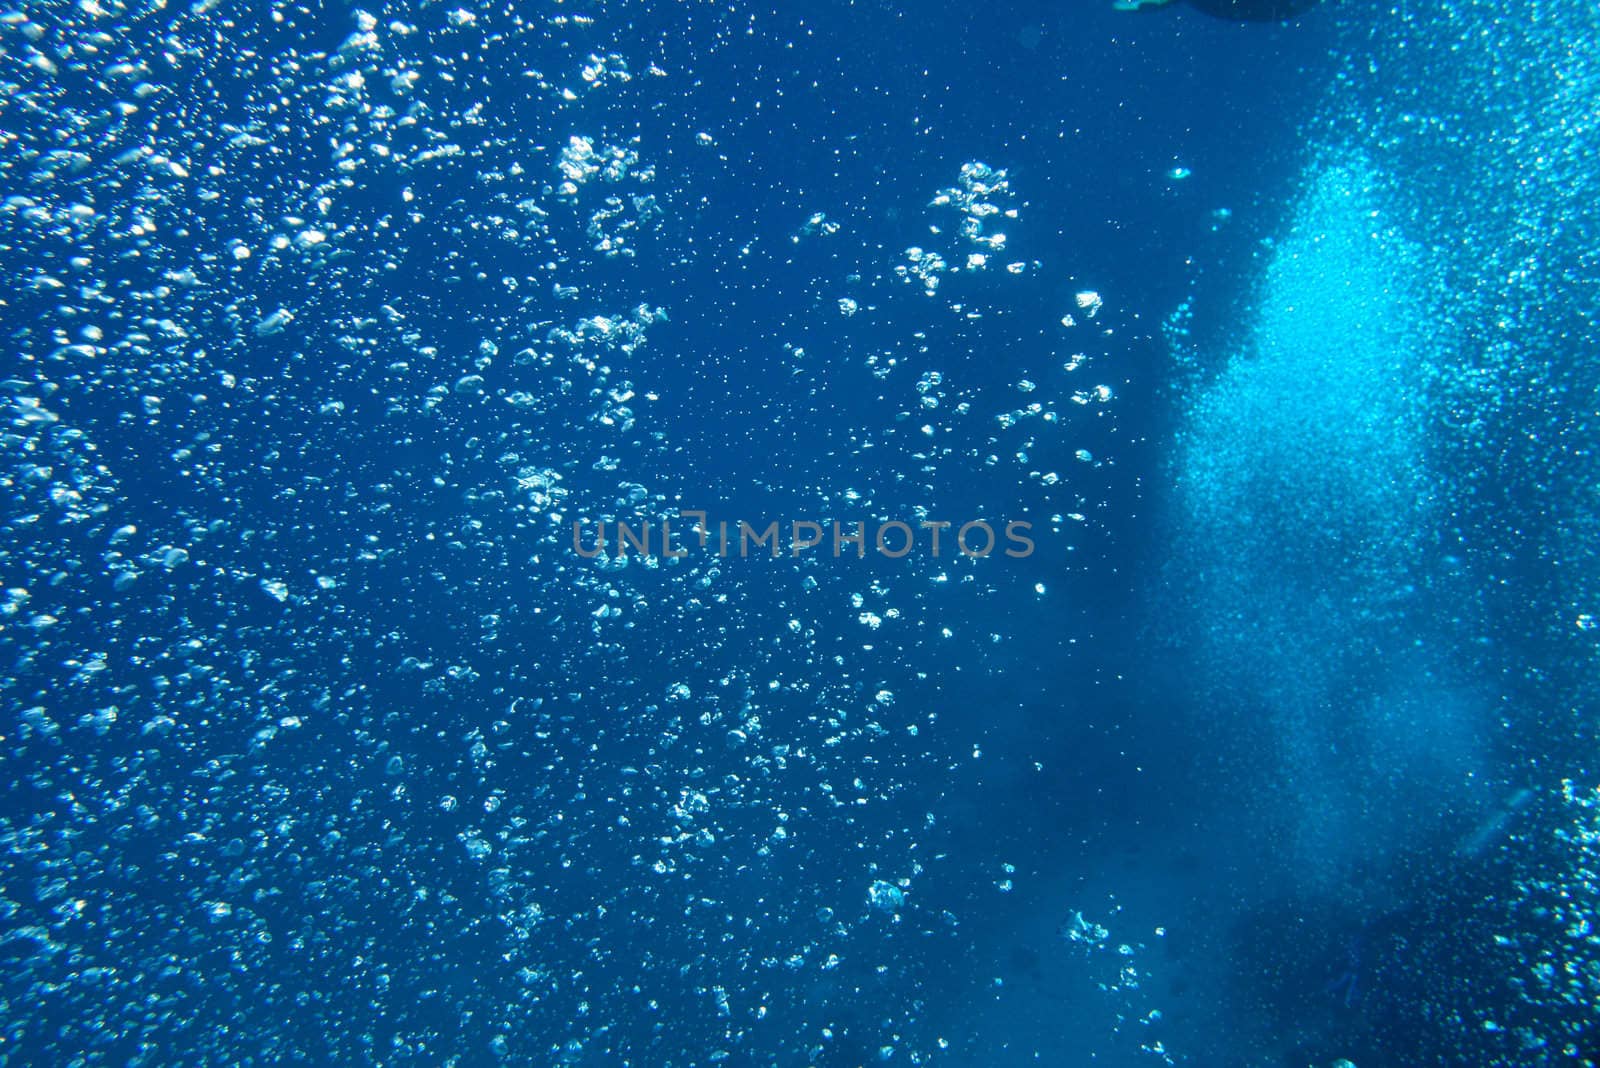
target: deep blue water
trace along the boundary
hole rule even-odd
[[[1177,5],[1130,14],[1109,5],[599,3],[240,6],[26,4],[0,19],[0,325],[7,340],[1,553],[0,1062],[22,1064],[1023,1065],[1372,1066],[1589,1064],[1600,1054],[1594,749],[1596,230],[1600,18],[1570,5],[1453,0],[1431,10],[1334,0],[1288,23],[1229,23]],[[685,558],[585,559],[572,538],[667,518]],[[1029,523],[1031,555],[969,557],[951,545],[958,526]],[[739,523],[780,525],[781,556],[737,553]],[[872,531],[898,521],[916,535],[902,559],[873,551]],[[833,522],[867,527],[865,556],[830,552]],[[793,522],[830,535],[813,551],[789,553]],[[680,511],[706,513],[711,547],[699,547]],[[952,522],[935,557],[923,519]]]

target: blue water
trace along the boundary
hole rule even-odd
[[[0,1062],[20,1064],[1038,1065],[1373,1066],[1593,1064],[1600,1056],[1594,670],[1600,601],[1595,452],[1600,15],[1567,3],[1336,3],[1287,22],[1227,22],[1184,7],[863,4],[173,5],[24,3],[0,16],[0,327],[6,340],[0,521]],[[652,553],[617,554],[618,521],[655,536]],[[985,522],[996,551],[962,553],[956,531]],[[740,522],[780,538],[740,554]]]

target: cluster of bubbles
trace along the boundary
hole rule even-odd
[[[1282,809],[1303,822],[1285,830],[1299,870],[1331,875],[1383,834],[1384,813],[1394,813],[1397,835],[1410,825],[1376,789],[1386,764],[1409,755],[1396,752],[1394,719],[1435,736],[1432,744],[1446,747],[1472,723],[1415,722],[1437,703],[1412,701],[1409,687],[1438,688],[1450,665],[1401,652],[1420,615],[1432,611],[1427,585],[1441,553],[1433,534],[1439,477],[1430,467],[1424,404],[1433,336],[1416,315],[1430,273],[1421,252],[1380,208],[1380,179],[1363,160],[1318,163],[1260,281],[1260,306],[1244,348],[1192,393],[1177,456],[1186,564],[1203,576],[1205,657],[1233,681],[1233,700],[1269,705],[1278,726],[1279,759],[1293,765],[1304,803]],[[1412,761],[1406,789],[1428,769]],[[1253,670],[1268,653],[1274,670]]]
[[[944,251],[914,246],[905,250],[905,263],[895,266],[895,273],[904,281],[919,283],[930,298],[937,293],[943,275],[963,269],[973,271],[987,269],[992,257],[1004,253],[1007,246],[1007,234],[996,226],[1019,218],[1020,210],[1013,203],[1014,195],[1005,169],[995,169],[980,161],[972,161],[961,166],[957,184],[937,192],[928,206],[941,210],[941,222],[929,225],[930,234],[936,238],[945,237],[942,217],[953,212],[956,218],[954,242],[947,242]],[[1007,273],[1022,274],[1027,268],[1026,262],[1018,261],[1006,264]]]
[[[1319,115],[1308,125],[1299,196],[1265,254],[1249,317],[1196,340],[1192,301],[1168,323],[1184,372],[1173,573],[1194,599],[1196,621],[1187,634],[1212,691],[1219,735],[1253,740],[1237,762],[1258,784],[1252,819],[1285,858],[1284,875],[1304,894],[1364,902],[1368,928],[1399,927],[1363,1018],[1382,1022],[1383,1055],[1419,1064],[1592,1063],[1593,944],[1579,914],[1593,894],[1592,796],[1596,644],[1588,621],[1598,589],[1592,397],[1600,382],[1593,234],[1596,224],[1600,16],[1589,6],[1451,0],[1425,12],[1405,7],[1343,25],[1345,63]]]
[[[1490,925],[1494,946],[1505,970],[1504,980],[1517,996],[1507,1004],[1480,1008],[1477,1027],[1488,1040],[1489,1058],[1504,1063],[1587,1063],[1593,1060],[1592,1026],[1600,1010],[1600,952],[1595,929],[1596,908],[1600,906],[1600,791],[1565,780],[1550,797],[1551,819],[1521,847],[1515,887]]]
[[[1140,1054],[1166,1064],[1178,1064],[1177,1060],[1164,1041],[1154,1033],[1161,1029],[1163,1012],[1151,1006],[1153,997],[1142,988],[1151,976],[1142,959],[1150,949],[1145,943],[1130,943],[1113,939],[1111,930],[1102,924],[1085,918],[1082,910],[1073,910],[1060,932],[1065,941],[1078,949],[1089,962],[1099,990],[1106,997],[1114,1032],[1131,1031],[1137,1036]],[[1155,928],[1156,938],[1165,937],[1165,928]],[[1120,906],[1112,906],[1113,916],[1122,911]]]
[[[699,199],[690,168],[716,159],[713,134],[694,130],[674,171],[637,125],[687,73],[589,43],[601,27],[561,5],[420,5],[399,17],[209,0],[185,5],[105,2],[23,8],[0,15],[0,259],[14,372],[5,382],[0,653],[7,663],[0,939],[7,947],[0,1045],[30,1063],[614,1061],[660,1065],[936,1057],[945,1021],[930,1016],[922,977],[956,974],[962,925],[994,896],[990,864],[939,849],[947,822],[971,821],[985,766],[979,723],[944,726],[960,664],[933,654],[965,642],[999,648],[1010,634],[967,627],[973,608],[1060,571],[1063,545],[1005,577],[970,560],[917,556],[887,578],[816,561],[579,560],[567,549],[572,521],[669,515],[696,503],[666,474],[693,412],[656,367],[675,359],[671,276]],[[954,487],[1004,484],[1004,505],[1064,538],[1086,527],[1098,489],[1060,474],[1111,407],[1112,386],[1070,383],[1102,345],[1095,336],[993,385],[960,357],[983,340],[966,319],[935,352],[924,306],[897,309],[887,262],[857,316],[780,340],[794,366],[780,421],[807,428],[842,395],[862,401],[862,418],[817,440],[800,518],[932,519]],[[1005,246],[994,222],[1014,217],[1006,173],[972,162],[935,203],[954,211],[967,266]],[[893,352],[847,331],[886,323],[899,334]],[[821,212],[801,229],[843,242]],[[1061,310],[1024,308],[1044,325]]]

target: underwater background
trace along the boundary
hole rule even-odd
[[[1180,5],[1127,13],[1106,4],[611,2],[344,4],[79,0],[0,10],[0,409],[0,1061],[9,1064],[1057,1065],[1344,1066],[1589,1064],[1600,1058],[1600,770],[1594,761],[1600,605],[1600,10],[1571,0],[1331,0],[1290,22],[1232,23]],[[687,555],[583,553],[602,525],[667,520]],[[1030,523],[1035,552],[968,556],[948,540],[968,521]],[[865,550],[789,552],[792,522],[865,526]],[[716,524],[781,525],[782,552],[717,553]],[[917,543],[901,557],[878,551],[870,532],[900,521]],[[953,523],[936,556],[923,523]]]

